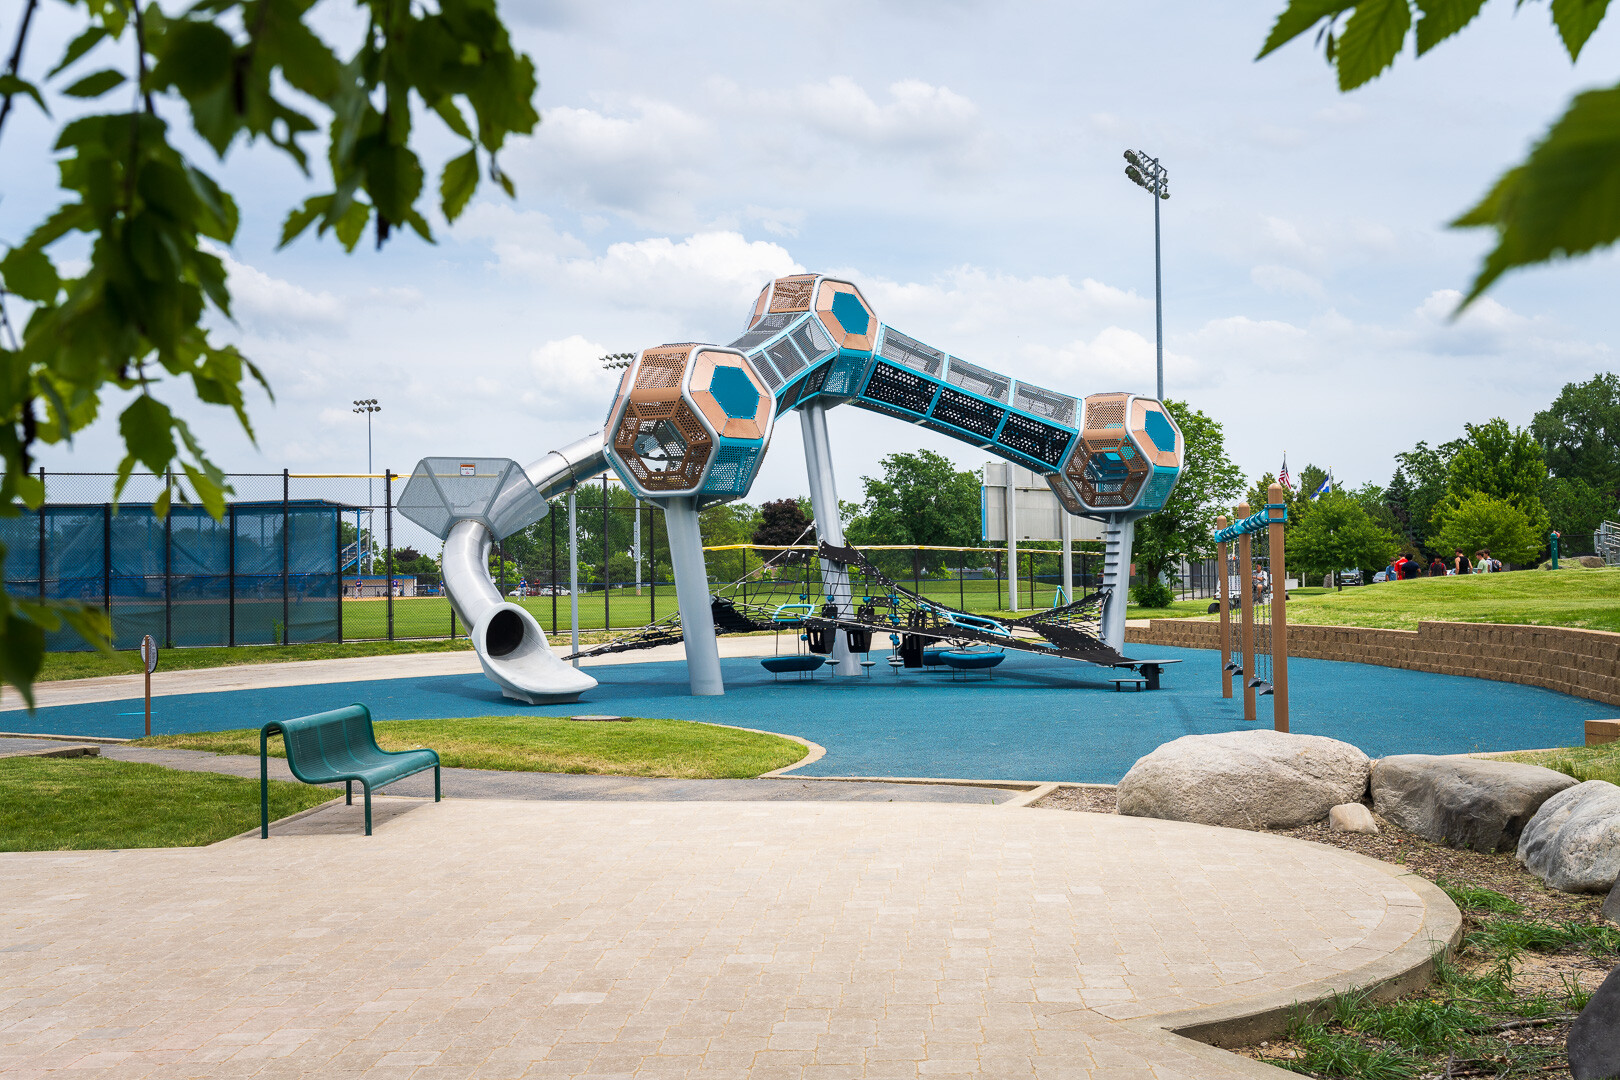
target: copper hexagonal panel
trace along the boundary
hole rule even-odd
[[[819,319],[831,335],[834,343],[841,348],[857,351],[868,352],[874,348],[880,323],[854,284],[825,279],[818,290],[815,307]]]
[[[770,391],[742,355],[702,349],[694,359],[689,384],[692,398],[715,430],[725,437],[751,440],[764,438],[769,425],[773,401]],[[747,400],[751,392],[753,401]]]

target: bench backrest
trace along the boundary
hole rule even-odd
[[[262,730],[266,736],[279,730],[283,737],[289,765],[294,774],[307,782],[330,776],[361,772],[390,763],[389,755],[376,744],[369,708],[357,703],[346,707],[292,719],[270,722]]]

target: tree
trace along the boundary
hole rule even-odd
[[[793,545],[812,544],[816,541],[811,526],[811,520],[798,499],[783,499],[764,502],[759,509],[759,524],[752,536],[752,542],[759,545],[780,545],[784,548]],[[763,550],[758,553],[763,559],[770,560],[784,553],[780,550]],[[787,552],[788,560],[796,562],[808,553],[798,552]]]
[[[1540,448],[1526,429],[1510,427],[1504,419],[1496,418],[1482,425],[1465,424],[1467,438],[1450,462],[1447,475],[1447,494],[1431,516],[1443,533],[1445,519],[1473,494],[1484,494],[1511,504],[1519,510],[1532,530],[1544,537],[1548,529],[1547,513],[1541,501],[1541,492],[1547,478],[1547,470]]]
[[[1208,558],[1213,550],[1214,519],[1231,505],[1243,488],[1243,471],[1230,460],[1225,447],[1223,427],[1219,422],[1181,401],[1169,400],[1163,403],[1183,432],[1185,446],[1181,473],[1176,487],[1162,510],[1137,521],[1133,553],[1139,582],[1158,582],[1181,558],[1196,559]],[[1156,598],[1140,594],[1138,601]]]
[[[1593,487],[1584,480],[1556,477],[1548,479],[1543,489],[1542,500],[1547,510],[1551,529],[1558,531],[1564,539],[1564,550],[1568,552],[1581,551],[1602,523],[1617,516],[1617,505],[1614,497]]]
[[[427,176],[412,146],[416,117],[434,114],[467,148],[440,170],[436,201],[449,221],[464,210],[485,172],[511,194],[512,186],[495,162],[508,135],[530,133],[536,124],[534,64],[513,48],[492,0],[361,0],[368,22],[354,53],[345,60],[315,31],[317,3],[306,0],[206,0],[172,16],[150,1],[67,0],[84,25],[45,79],[30,82],[21,75],[36,0],[25,0],[7,68],[0,76],[0,133],[17,94],[46,109],[41,83],[54,80],[64,95],[86,101],[127,94],[128,106],[66,122],[54,143],[65,202],[0,259],[0,306],[9,292],[31,307],[20,339],[8,318],[0,319],[0,364],[4,364],[1,513],[40,505],[44,490],[29,472],[35,443],[62,443],[96,419],[105,387],[135,392],[118,418],[125,454],[118,468],[117,492],[138,465],[160,474],[177,463],[194,497],[217,518],[223,514],[226,482],[187,426],[158,395],[186,381],[200,401],[230,408],[251,437],[244,386],[265,380],[247,356],[214,340],[204,325],[214,312],[229,319],[231,299],[218,246],[232,243],[241,215],[235,200],[172,144],[165,116],[183,117],[220,160],[238,144],[266,140],[308,174],[311,160],[304,143],[325,122],[327,151],[316,159],[330,189],[307,199],[287,216],[280,238],[284,246],[313,225],[352,250],[370,227],[379,247],[401,225],[432,239],[421,208]],[[17,686],[27,701],[42,658],[44,633],[67,618],[86,637],[104,642],[107,624],[97,611],[63,602],[49,604],[0,596],[0,680]],[[108,57],[101,45],[131,46],[126,63],[83,74],[84,61]]]
[[[1298,475],[1296,490],[1299,498],[1307,500],[1311,497],[1328,477],[1327,471],[1313,464],[1307,464]]]
[[[1307,581],[1342,569],[1359,568],[1366,580],[1392,560],[1401,547],[1401,540],[1395,533],[1377,525],[1355,494],[1332,491],[1302,505],[1285,533],[1288,568]]]
[[[1430,541],[1434,511],[1448,492],[1450,463],[1464,444],[1464,440],[1452,440],[1433,448],[1421,440],[1412,450],[1395,455],[1398,465],[1397,473],[1390,486],[1392,492],[1404,488],[1404,507],[1407,517],[1405,522],[1410,540],[1419,548],[1438,550]]]
[[[886,455],[880,462],[884,474],[879,478],[862,476],[864,498],[856,517],[849,522],[847,533],[850,543],[911,545],[974,546],[980,542],[981,479],[976,472],[957,470],[947,458],[927,449]]]
[[[760,514],[759,509],[748,503],[731,502],[708,507],[699,513],[701,533],[705,547],[727,547],[751,543],[753,534],[759,528]],[[758,567],[761,561],[756,554],[745,549],[734,548],[724,551],[706,552],[706,561],[711,579],[723,582],[739,581],[752,569]]]
[[[1495,230],[1498,244],[1485,258],[1459,310],[1479,296],[1507,270],[1581,254],[1612,244],[1620,235],[1620,90],[1619,86],[1580,93],[1521,163],[1502,175],[1478,204],[1451,222],[1451,228],[1489,228]],[[1372,80],[1393,64],[1412,30],[1418,57],[1465,28],[1483,7],[1483,0],[1290,0],[1261,48],[1258,60],[1320,24],[1317,39],[1337,73],[1340,90],[1347,92]],[[1573,63],[1603,18],[1608,0],[1553,0],[1549,7],[1553,23]]]
[[[1545,534],[1537,529],[1521,509],[1513,503],[1482,492],[1475,492],[1462,499],[1447,512],[1438,536],[1441,545],[1448,550],[1459,549],[1471,556],[1479,550],[1487,550],[1503,562],[1524,564],[1534,561],[1545,546]]]
[[[1530,431],[1542,448],[1549,471],[1555,477],[1579,481],[1613,498],[1620,495],[1620,377],[1612,373],[1599,373],[1587,382],[1566,384],[1552,404],[1533,418]]]

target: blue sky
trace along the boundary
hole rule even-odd
[[[1307,39],[1258,64],[1251,61],[1281,2],[1003,3],[826,0],[812,5],[504,3],[503,11],[540,70],[542,129],[503,156],[519,197],[486,190],[434,247],[403,235],[378,252],[308,238],[275,252],[281,218],[313,186],[273,153],[247,147],[216,171],[245,208],[231,262],[238,323],[223,329],[266,369],[277,401],[256,400],[257,449],[216,408],[185,406],[220,463],[236,470],[359,471],[365,467],[364,420],[348,412],[351,398],[377,397],[376,466],[408,472],[420,456],[486,454],[529,460],[600,426],[614,380],[595,363],[599,355],[679,340],[731,341],[766,279],[805,268],[856,280],[885,322],[976,363],[1066,392],[1153,391],[1152,200],[1123,177],[1121,151],[1136,146],[1163,158],[1174,196],[1164,207],[1166,390],[1224,422],[1232,455],[1252,474],[1315,461],[1348,482],[1388,481],[1396,452],[1496,415],[1523,425],[1567,383],[1614,367],[1620,268],[1613,254],[1511,276],[1458,323],[1447,318],[1489,238],[1443,228],[1524,151],[1577,89],[1611,81],[1620,65],[1620,31],[1605,25],[1572,68],[1539,4],[1494,3],[1464,35],[1346,96]],[[16,241],[53,203],[48,124],[23,107],[0,142],[0,239]],[[832,413],[841,495],[852,498],[884,452],[928,446],[975,468],[985,453],[851,408]],[[781,424],[752,501],[806,490],[797,423]],[[105,427],[42,459],[49,468],[110,469],[116,442]],[[62,7],[50,4],[24,71],[39,76],[74,30]],[[458,149],[432,119],[421,126],[433,168]],[[333,36],[353,33],[351,9],[328,4]],[[9,41],[18,4],[0,10],[0,36]]]

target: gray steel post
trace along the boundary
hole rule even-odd
[[[840,547],[845,543],[831,458],[825,406],[816,401],[799,409],[810,492],[818,539]],[[840,615],[846,617],[852,614],[852,597],[847,572],[823,559],[821,563],[824,591],[837,607]],[[831,655],[836,675],[853,676],[861,673],[858,659],[849,652],[846,635],[839,633],[835,637]]]
[[[576,654],[572,662],[576,668],[580,666],[578,656],[580,635],[578,565],[578,538],[576,496],[574,489],[569,489],[567,497],[569,540],[569,570],[572,653]]]
[[[724,690],[703,549],[699,517],[694,497],[664,499],[664,509],[684,641],[691,692],[694,696],[719,696]]]
[[[1073,533],[1073,517],[1059,504],[1059,510],[1061,539],[1062,547],[1060,577],[1066,603],[1074,603],[1072,543]]]
[[[635,555],[635,573],[636,577],[635,586],[637,596],[642,595],[643,563],[641,530],[642,504],[638,498],[634,503],[633,528],[633,544]]]
[[[1160,241],[1160,205],[1159,189],[1156,185],[1152,192],[1155,211],[1155,281],[1157,372],[1157,398],[1162,402],[1164,398],[1163,334],[1162,327],[1162,287]]]
[[[1104,541],[1105,546],[1103,580],[1103,586],[1111,590],[1104,607],[1102,625],[1104,642],[1116,650],[1123,648],[1130,579],[1130,572],[1135,520],[1113,515],[1105,524]]]
[[[1009,461],[1005,466],[1005,474],[1007,478],[1005,495],[1007,554],[1010,605],[1009,610],[1017,613],[1020,609],[1018,575],[1018,554],[1016,520],[1016,466]]]

